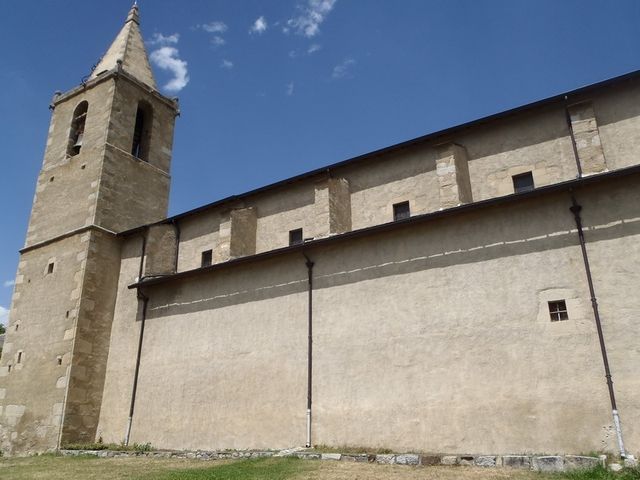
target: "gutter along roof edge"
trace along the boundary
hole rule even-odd
[[[172,222],[230,202],[248,197],[292,183],[328,172],[332,170],[350,165],[395,151],[458,132],[465,129],[507,117],[515,114],[532,110],[536,108],[562,102],[573,102],[578,103],[585,99],[575,98],[569,98],[586,94],[598,89],[640,77],[640,69],[599,82],[533,102],[464,123],[450,127],[354,157],[278,181],[243,193],[226,197],[148,225],[157,225]],[[138,231],[148,226],[142,225],[118,234],[124,236]]]
[[[128,286],[129,289],[151,286],[179,279],[195,276],[220,269],[231,268],[236,265],[255,262],[295,252],[303,252],[318,247],[352,239],[384,232],[434,220],[498,205],[513,203],[522,200],[538,197],[608,180],[640,173],[640,165],[635,165],[630,167],[570,180],[559,183],[537,188],[531,191],[483,200],[446,209],[413,216],[406,219],[372,226],[310,241],[295,245],[280,248],[256,254],[241,257],[208,266],[162,276],[152,277],[146,280],[139,281]]]

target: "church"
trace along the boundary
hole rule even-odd
[[[20,258],[0,369],[0,450],[7,454],[52,451],[74,442],[148,443],[163,449],[277,449],[304,445],[357,446],[415,452],[494,454],[607,452],[624,456],[640,452],[640,72],[635,72],[375,151],[167,218],[174,124],[180,104],[160,93],[150,67],[135,5],[104,57],[85,83],[53,97],[51,121],[25,242]]]

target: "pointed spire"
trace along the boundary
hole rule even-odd
[[[130,10],[124,25],[107,51],[91,75],[90,79],[96,78],[102,72],[114,69],[120,64],[122,69],[140,81],[156,89],[156,83],[151,69],[139,26],[139,9],[136,1]]]
[[[130,11],[129,12],[127,19],[125,23],[132,21],[133,21],[139,25],[139,11],[137,3],[137,1],[135,1]]]

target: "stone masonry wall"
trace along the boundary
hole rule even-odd
[[[20,258],[4,348],[0,364],[0,448],[6,452],[42,451],[55,448],[59,437],[67,387],[72,361],[72,354],[76,325],[80,311],[80,294],[82,290],[89,246],[89,234],[73,236],[23,254]],[[47,273],[50,262],[54,264],[53,273]],[[17,353],[22,351],[21,362],[17,363]]]
[[[96,430],[100,412],[107,361],[109,343],[120,263],[120,241],[112,235],[97,231],[85,233],[88,238],[88,247],[82,284],[80,288],[80,294],[66,405],[64,413],[61,444],[76,442],[93,442],[96,438]]]

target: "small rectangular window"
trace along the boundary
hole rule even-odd
[[[552,322],[568,320],[568,313],[565,300],[559,300],[555,301],[548,301],[549,308],[550,318]]]
[[[23,352],[21,351],[19,351],[17,357],[17,362],[15,363],[19,364],[21,363],[22,357]]]
[[[515,193],[518,193],[530,191],[534,189],[534,182],[532,172],[528,172],[513,176],[512,179]]]
[[[52,262],[48,264],[47,270],[47,274],[52,274],[54,270],[54,263]]]
[[[212,262],[212,250],[207,250],[202,252],[201,259],[201,267],[211,266]]]
[[[298,228],[300,229],[296,229],[289,231],[289,244],[290,246],[299,244],[303,243],[303,228]]]
[[[393,205],[393,217],[394,221],[402,220],[403,219],[410,218],[410,205],[408,200],[404,202],[398,203]]]

